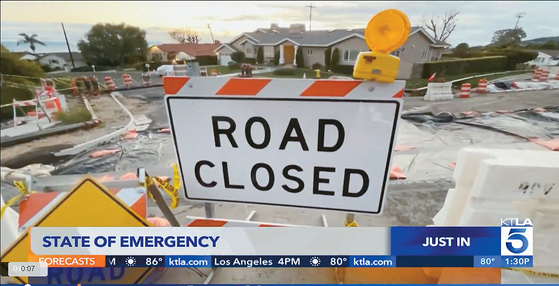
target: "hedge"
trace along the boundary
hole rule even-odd
[[[5,86],[0,86],[0,94],[2,95],[0,98],[1,105],[12,103],[14,98],[17,101],[29,100],[35,97],[34,93],[28,89],[20,88]],[[0,109],[0,114],[1,120],[13,119],[13,108],[6,107]],[[23,115],[19,109],[16,109],[19,116]],[[29,110],[27,111],[32,111],[29,106]],[[25,107],[22,108],[26,109]]]
[[[278,70],[274,70],[273,73],[274,75],[283,76],[288,76],[295,75],[295,69],[276,69]]]
[[[336,73],[344,74],[352,76],[354,67],[353,65],[332,65],[332,71]]]
[[[507,67],[507,57],[503,56],[491,56],[489,57],[473,58],[437,61],[424,63],[423,66],[423,70],[421,78],[426,79],[436,72],[438,77],[446,76],[450,76],[471,73],[475,73],[496,72],[505,71]]]
[[[218,63],[217,56],[199,56],[194,60],[190,60],[186,62],[198,62],[199,66],[218,65]],[[171,61],[163,61],[159,62],[148,62],[149,66],[150,65],[149,69],[151,70],[155,70],[161,66],[164,65],[171,65],[175,64]],[[147,71],[145,67],[146,63],[139,63],[134,66],[136,70],[145,71]],[[176,62],[176,64],[184,64],[184,62]]]

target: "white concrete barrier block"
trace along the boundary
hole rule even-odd
[[[538,160],[538,158],[516,157],[501,158],[484,160],[480,165],[475,182],[471,189],[471,195],[478,198],[513,201],[517,200],[540,199],[550,200],[559,202],[559,153],[543,151],[549,154],[548,160]]]
[[[433,221],[434,225],[444,225],[444,224],[448,218],[449,210],[451,203],[454,199],[455,189],[449,189],[449,190],[445,199],[443,206],[439,212],[433,217]]]
[[[0,226],[1,230],[1,245],[2,253],[6,249],[19,237],[18,230],[18,226],[19,214],[12,209],[13,208],[8,207],[5,212],[1,220]],[[4,207],[5,203],[2,196],[0,195],[1,206]]]

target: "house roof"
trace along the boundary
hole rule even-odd
[[[55,52],[53,53],[48,53],[40,55],[39,56],[37,59],[38,60],[47,56],[50,55],[56,56],[65,60],[66,61],[72,61],[68,52]],[[72,56],[73,60],[82,60],[84,59],[82,54],[78,52],[72,52]]]
[[[183,52],[191,56],[214,56],[215,54],[214,50],[218,48],[222,43],[216,42],[217,43],[205,44],[194,44],[190,43],[182,44],[167,44],[155,45],[160,49],[166,52],[173,53],[179,52]]]
[[[306,31],[304,32],[290,33],[288,28],[280,28],[277,32],[273,32],[269,29],[257,29],[255,32],[243,33],[228,43],[231,44],[243,36],[245,36],[255,42],[259,45],[277,45],[287,40],[299,45],[306,46],[329,46],[352,37],[357,37],[364,38],[365,29],[344,29],[322,30]],[[411,27],[410,36],[418,32],[424,33],[434,46],[450,46],[449,44],[435,40],[427,31],[421,27]]]
[[[537,51],[548,55],[552,57],[553,58],[559,58],[559,50],[539,50]]]

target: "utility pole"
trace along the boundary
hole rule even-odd
[[[524,12],[516,14],[515,18],[516,17],[518,18],[516,22],[514,30],[515,28],[515,31],[518,27],[519,22],[521,18],[523,18],[526,13]]]
[[[213,43],[215,43],[215,38],[214,40],[213,34],[209,23],[207,26],[210,32],[210,33]]]
[[[74,69],[76,68],[72,54],[70,46],[68,41],[67,36],[65,29],[65,28],[62,22],[61,23],[64,34],[67,46],[71,61],[72,61],[72,65]]]
[[[308,7],[310,11],[309,18],[309,31],[313,30],[312,29],[312,10],[317,7],[315,6],[313,6],[312,3],[308,6],[305,7]]]

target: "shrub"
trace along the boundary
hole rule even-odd
[[[279,50],[275,52],[274,57],[274,65],[277,66],[279,65],[280,56],[280,52]]]
[[[445,60],[423,63],[423,70],[421,78],[427,79],[434,73],[436,72],[438,77],[459,75],[469,73],[476,73],[495,72],[504,71],[506,68],[507,58],[503,56],[492,56],[494,57],[471,58],[463,59]]]
[[[317,63],[316,63],[311,66],[312,70],[316,70],[317,69],[322,70],[323,68],[323,66],[321,64]]]
[[[195,61],[199,63],[199,66],[218,65],[218,61],[217,56],[197,56],[195,60]]]
[[[246,58],[241,62],[243,63],[247,63],[253,65],[257,64],[256,63],[256,59],[254,58]]]
[[[256,61],[257,62],[260,64],[263,64],[264,62],[264,51],[263,47],[259,47],[258,49]]]
[[[329,70],[331,68],[330,64],[331,65],[332,52],[331,48],[327,48],[324,53],[325,58],[324,63],[325,61],[325,70]]]
[[[0,65],[0,69],[3,75],[15,75],[33,77],[40,78],[44,76],[44,72],[39,65],[33,62],[24,60],[19,60],[18,56],[10,52],[2,46],[1,52]]]
[[[236,51],[238,52],[233,52],[231,55],[231,59],[234,61],[238,63],[242,63],[244,61],[245,57],[245,56],[244,52],[240,51]]]
[[[50,72],[53,70],[49,67],[51,66],[45,65],[41,65],[41,69],[45,72]]]
[[[65,112],[61,112],[55,113],[56,119],[64,123],[65,124],[73,124],[88,121],[92,119],[91,113],[85,108],[73,108]]]
[[[295,70],[293,69],[278,69],[273,71],[273,74],[279,76],[290,76],[295,75]]]
[[[304,57],[303,50],[301,46],[299,46],[297,50],[296,59],[296,66],[299,68],[304,68],[305,64],[304,63]]]
[[[337,65],[332,71],[336,72],[337,73],[344,74],[352,76],[353,75],[353,71],[354,67],[353,65]]]
[[[330,63],[330,69],[333,71],[337,72],[337,67],[339,66],[340,54],[338,48],[335,48],[332,53],[332,55]]]
[[[0,105],[8,104],[12,103],[14,98],[17,101],[21,101],[33,99],[35,96],[31,90],[23,88],[19,88],[7,86],[0,86],[0,94],[2,95],[0,98]],[[1,120],[7,120],[13,118],[13,108],[0,108],[0,114]],[[19,116],[23,115],[20,109],[15,109]],[[28,111],[31,111],[31,109],[27,107]],[[36,109],[33,106],[32,110]]]

